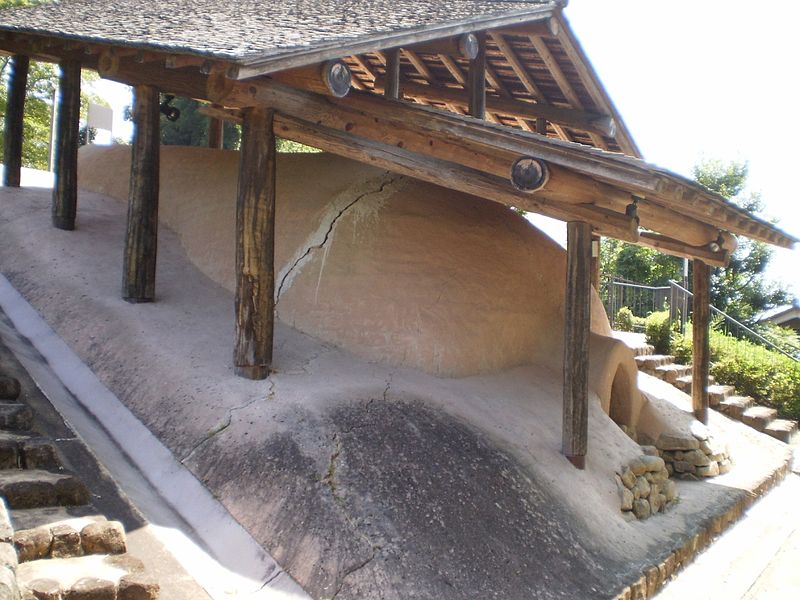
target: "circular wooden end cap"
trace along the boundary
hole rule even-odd
[[[325,83],[333,96],[340,98],[345,96],[349,93],[352,82],[351,72],[346,64],[340,60],[335,60],[324,63],[323,72]]]
[[[549,172],[545,163],[541,160],[530,157],[521,157],[513,163],[511,171],[511,181],[515,188],[521,191],[532,192],[539,190],[546,184],[549,177]]]
[[[468,33],[461,36],[459,40],[459,50],[462,56],[470,60],[474,60],[477,56],[479,51],[479,42],[477,36],[472,33]]]

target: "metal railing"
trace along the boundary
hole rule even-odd
[[[612,277],[603,282],[601,289],[601,296],[613,329],[617,327],[617,314],[622,307],[628,307],[635,317],[644,318],[656,311],[669,310],[671,328],[686,335],[686,328],[692,309],[693,294],[681,284],[671,280],[667,286],[648,286],[618,277]],[[712,327],[717,331],[724,333],[733,338],[746,340],[767,348],[800,363],[800,348],[788,351],[714,306],[709,304],[712,317]],[[634,324],[634,330],[643,331],[643,326]]]

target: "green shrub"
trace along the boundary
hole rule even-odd
[[[618,312],[615,319],[615,327],[617,331],[630,332],[634,331],[634,316],[629,307],[622,307]]]
[[[759,345],[712,330],[710,334],[711,375],[715,377],[717,383],[735,386],[737,394],[752,397],[759,403],[777,408],[782,418],[800,419],[800,364],[790,358]],[[674,336],[671,352],[684,364],[691,362],[692,339],[691,334],[684,336]]]
[[[669,310],[651,313],[645,320],[645,329],[646,341],[654,347],[657,354],[668,354],[670,351],[672,330],[670,326]]]

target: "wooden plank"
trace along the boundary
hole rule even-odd
[[[24,111],[29,64],[29,57],[22,55],[13,55],[10,60],[10,71],[7,95],[7,103],[4,127],[4,157],[5,167],[3,185],[10,187],[19,187],[21,174],[24,118]]]
[[[208,147],[216,149],[223,149],[224,143],[224,121],[216,117],[210,117],[208,124]],[[221,109],[222,107],[218,105],[214,105],[213,108]]]
[[[243,121],[236,217],[236,272],[234,369],[237,375],[251,379],[263,379],[269,376],[272,361],[274,322],[274,252],[276,173],[276,150],[273,123],[273,111],[262,108],[248,108],[243,110]]]
[[[527,69],[518,57],[516,53],[511,46],[499,32],[490,32],[490,36],[501,52],[506,58],[515,74],[531,96],[538,102],[546,105],[549,104],[545,96],[533,79]],[[553,122],[553,126],[558,136],[565,141],[572,141],[571,137],[562,126]]]
[[[123,299],[131,303],[153,302],[155,297],[159,190],[160,150],[160,113],[159,92],[157,88],[143,85],[135,87],[133,108],[134,134],[132,145],[131,170],[125,250],[124,257],[122,292]]]
[[[398,99],[400,92],[400,49],[387,50],[386,81],[384,95],[390,99]]]
[[[536,35],[529,35],[528,38],[534,47],[564,96],[574,109],[581,110],[585,108],[561,68],[559,64],[550,51],[544,39]],[[608,146],[603,137],[592,131],[587,131],[594,145],[602,149],[607,150]],[[612,138],[615,131],[610,134]],[[554,19],[552,23],[557,23]]]
[[[694,417],[706,425],[708,422],[708,415],[709,401],[707,388],[710,362],[709,335],[710,310],[709,306],[710,298],[710,269],[702,260],[693,260],[693,297],[692,301],[693,309],[692,323],[693,329],[692,393],[692,404]]]
[[[564,355],[563,372],[563,407],[562,450],[567,459],[577,468],[584,469],[588,437],[588,399],[589,343],[591,315],[590,305],[591,295],[591,244],[592,228],[588,223],[572,221],[567,224],[567,266],[565,300]]]
[[[56,113],[55,158],[55,177],[52,200],[52,222],[57,229],[74,230],[77,207],[77,169],[80,108],[81,64],[75,61],[61,62],[61,73],[59,81],[59,101]]]
[[[480,32],[477,34],[478,42],[478,52],[475,58],[469,62],[468,82],[469,104],[468,111],[471,116],[480,119],[485,119],[486,115],[486,32]]]

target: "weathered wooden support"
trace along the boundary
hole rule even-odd
[[[447,56],[464,58],[469,60],[473,60],[478,56],[480,43],[477,36],[472,33],[468,33],[455,37],[447,38],[425,42],[411,46],[412,50],[418,53],[435,54],[442,54]]]
[[[710,308],[710,269],[703,261],[695,259],[693,263],[693,297],[692,301],[693,309],[692,323],[693,329],[692,391],[692,405],[695,418],[704,423],[708,422],[709,399],[708,394],[708,381],[710,357],[709,336]]]
[[[133,113],[134,131],[132,146],[131,173],[122,287],[122,298],[131,303],[152,302],[155,298],[160,158],[160,102],[159,90],[151,86],[140,85],[135,88]]]
[[[76,61],[65,61],[60,64],[61,73],[59,81],[59,100],[56,116],[55,155],[55,177],[52,200],[52,222],[57,229],[74,230],[77,208],[77,175],[78,163],[80,104],[81,64]]]
[[[224,122],[222,119],[215,117],[210,117],[208,124],[208,147],[216,149],[222,149],[224,144]],[[214,105],[213,108],[221,109],[220,105]]]
[[[545,104],[492,96],[486,96],[485,108],[491,112],[520,118],[533,120],[541,118],[570,127],[613,137],[616,130],[616,123],[612,117],[579,110],[560,108]],[[464,107],[469,106],[471,96],[468,90],[461,90],[456,88],[407,82],[403,87],[402,92],[405,97],[453,104]],[[379,91],[384,89],[383,81],[378,81],[375,88]],[[546,123],[544,132],[546,135]]]
[[[290,86],[308,91],[340,98],[346,96],[350,91],[352,83],[352,75],[347,65],[342,60],[330,60],[324,63],[269,74],[272,79]]]
[[[558,36],[560,29],[557,19],[551,17],[546,19],[536,21],[531,23],[523,24],[511,27],[505,27],[501,29],[503,34],[522,36],[531,36],[554,37]]]
[[[591,247],[592,228],[588,223],[572,221],[567,224],[567,268],[566,279],[563,380],[563,411],[562,452],[574,466],[580,469],[584,469],[588,435],[588,391],[591,284],[590,277]]]
[[[29,58],[24,55],[14,55],[10,61],[10,68],[9,83],[5,118],[4,147],[4,159],[5,167],[3,185],[10,187],[19,187],[21,178],[23,135],[24,111],[29,63]]]
[[[273,111],[262,108],[248,108],[243,110],[243,122],[236,220],[236,276],[234,369],[238,375],[251,379],[264,379],[269,375],[272,358],[274,319],[274,254],[276,154],[273,120]]]
[[[397,48],[386,51],[387,62],[386,67],[386,76],[384,94],[388,99],[398,99],[400,94],[400,49]]]
[[[644,231],[639,234],[638,244],[654,248],[666,254],[679,257],[703,260],[706,265],[710,265],[724,267],[728,264],[731,252],[727,249],[722,249],[718,251],[714,251],[707,246],[693,246],[662,235]]]
[[[480,32],[476,34],[478,45],[478,51],[474,59],[470,61],[469,65],[468,82],[469,102],[468,111],[471,116],[480,119],[485,119],[486,115],[486,36],[485,32]]]

